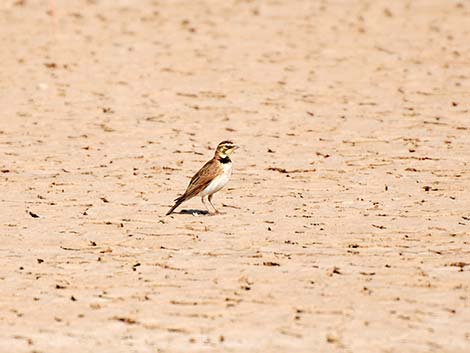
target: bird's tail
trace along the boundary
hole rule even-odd
[[[166,214],[167,216],[171,214],[181,203],[185,201],[185,195],[183,195],[175,199],[175,203],[171,208]]]

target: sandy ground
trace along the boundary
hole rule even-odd
[[[219,1],[5,0],[0,4],[0,261],[0,352],[453,352],[470,352],[470,40],[470,2],[435,0],[399,1],[280,1]],[[194,216],[187,212],[164,216],[176,196],[184,190],[191,175],[210,157],[216,144],[229,137],[243,146],[234,156],[234,174],[228,188],[213,198],[225,214],[217,216]],[[201,200],[193,199],[179,210],[202,209]]]

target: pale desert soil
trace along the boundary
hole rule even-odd
[[[0,7],[0,352],[398,352],[470,352],[470,111],[470,2],[443,0],[385,1],[310,0],[222,1],[2,0]],[[243,146],[234,156],[235,170],[229,187],[214,198],[225,214],[218,216],[195,216],[185,213],[164,217],[174,198],[184,190],[190,176],[210,157],[215,144],[230,137]],[[180,209],[202,209],[200,200],[194,199]]]

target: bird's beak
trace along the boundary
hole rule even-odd
[[[240,146],[239,145],[235,145],[233,149],[235,150],[240,148]]]

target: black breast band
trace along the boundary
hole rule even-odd
[[[220,158],[219,161],[224,164],[232,162],[231,161],[231,159],[227,156],[223,158]]]

